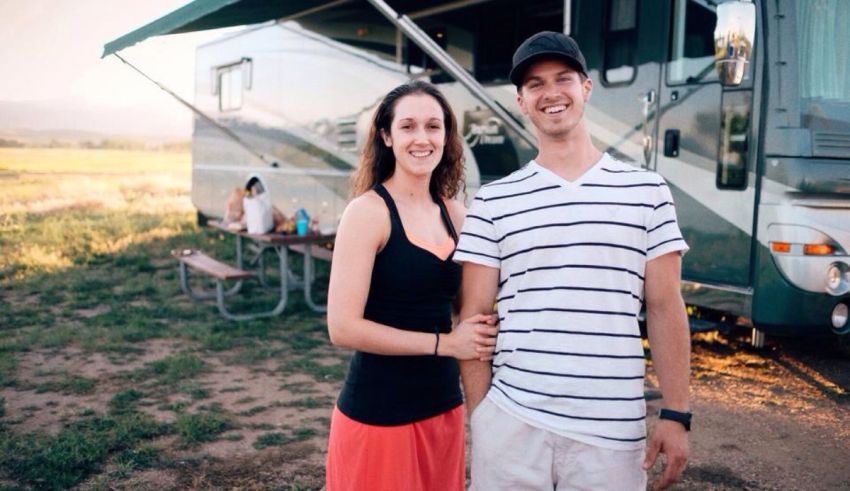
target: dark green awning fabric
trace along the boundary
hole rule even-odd
[[[327,0],[195,0],[174,11],[104,45],[102,58],[154,36],[191,32],[227,27],[255,24],[285,17],[327,3]]]

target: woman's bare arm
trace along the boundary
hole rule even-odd
[[[332,265],[328,301],[328,328],[331,342],[335,345],[372,353],[390,355],[433,355],[437,342],[435,334],[401,330],[365,319],[364,313],[375,257],[388,239],[390,227],[389,214],[381,198],[373,193],[368,193],[351,201],[345,211],[337,232]],[[440,334],[438,354],[463,359],[476,359],[489,356],[493,349],[478,339],[487,337],[492,327],[484,324],[490,317],[476,314],[455,327],[451,334]]]

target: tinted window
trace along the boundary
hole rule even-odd
[[[694,0],[676,0],[673,12],[669,61],[667,75],[668,84],[695,83],[718,80],[714,67],[715,53],[714,31],[716,24],[716,17],[715,8],[704,1]]]
[[[744,189],[747,184],[747,171],[751,97],[751,91],[730,91],[723,94],[721,126],[720,152],[717,171],[716,182],[718,188]]]
[[[609,0],[607,5],[606,26],[604,38],[603,71],[603,81],[609,84],[628,83],[634,79],[636,71],[635,64],[635,57],[637,46],[637,0]]]
[[[819,0],[797,3],[797,44],[801,106],[804,125],[812,129],[841,132],[850,132],[850,28],[850,3],[845,0]],[[835,147],[835,152],[840,153],[839,147]]]
[[[529,0],[522,2],[511,0],[495,0],[435,14],[418,16],[413,11],[413,20],[421,27],[462,66],[473,74],[482,83],[507,83],[514,51],[523,40],[540,31],[563,31],[563,0]],[[439,71],[440,67],[408,39],[405,43],[404,64]],[[432,81],[437,83],[450,80],[438,77]]]

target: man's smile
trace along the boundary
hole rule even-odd
[[[548,106],[543,108],[543,112],[547,114],[555,114],[563,112],[568,108],[565,104],[558,104],[560,105],[556,105]]]

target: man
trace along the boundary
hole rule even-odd
[[[677,225],[670,191],[660,176],[614,160],[594,147],[582,116],[593,87],[576,41],[561,33],[541,32],[526,40],[514,54],[510,80],[517,86],[519,107],[535,127],[540,152],[532,162],[505,178],[482,187],[469,209],[454,260],[464,263],[461,318],[491,310],[495,300],[501,322],[493,364],[475,361],[461,363],[461,372],[472,425],[472,490],[542,489],[645,489],[647,472],[661,452],[668,458],[656,488],[663,489],[678,480],[687,461],[690,418],[688,397],[689,331],[680,287],[681,254],[688,250]],[[643,388],[645,364],[638,323],[642,301],[646,304],[647,324],[653,363],[661,387],[664,409],[647,445]]]

